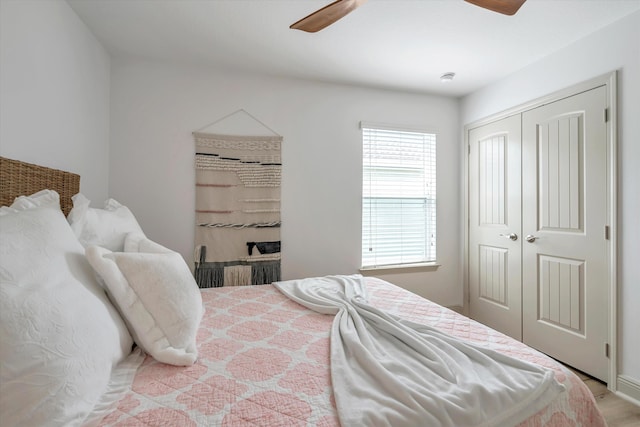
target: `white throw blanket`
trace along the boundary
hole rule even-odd
[[[339,419],[343,427],[360,426],[456,426],[506,426],[515,425],[542,409],[564,391],[564,387],[555,380],[553,372],[532,364],[509,357],[488,349],[460,341],[431,327],[399,319],[368,304],[367,293],[362,275],[335,276],[278,282],[273,284],[287,297],[319,313],[335,315],[331,333],[331,375]]]

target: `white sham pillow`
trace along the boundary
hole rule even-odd
[[[68,216],[68,221],[81,244],[86,248],[94,245],[103,247],[113,251],[122,251],[124,247],[124,241],[128,233],[132,232],[143,233],[141,228],[131,210],[113,199],[107,199],[104,203],[104,209],[90,208],[90,201],[83,194],[79,193],[72,197],[74,205]]]
[[[133,341],[123,321],[96,280],[93,272],[84,255],[84,250],[71,229],[57,203],[51,203],[51,193],[37,195],[32,200],[20,199],[0,215],[0,410],[3,425],[36,425],[59,426],[82,425],[91,417],[93,410],[109,403],[114,386],[121,386],[120,365],[131,350]]]
[[[154,242],[137,233],[130,233],[125,242],[125,247],[129,252],[113,252],[107,249],[95,246],[88,247],[85,252],[89,262],[100,276],[127,323],[136,343],[146,352],[160,362],[180,366],[191,366],[197,359],[196,335],[204,312],[200,291],[190,270],[181,255]]]

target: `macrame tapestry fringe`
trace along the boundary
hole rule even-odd
[[[197,265],[194,274],[197,283],[200,288],[208,288],[226,286],[255,285],[268,284],[281,280],[281,271],[280,260],[275,261],[266,261],[246,262],[242,261],[224,262],[209,262]],[[250,273],[246,281],[233,281],[241,278],[241,274],[235,277],[233,271],[238,271],[236,267],[249,267]],[[230,283],[225,280],[232,279]]]

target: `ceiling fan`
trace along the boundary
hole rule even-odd
[[[291,29],[296,29],[308,32],[317,32],[332,24],[365,3],[368,0],[337,0],[301,19],[290,26]],[[493,11],[507,15],[514,15],[526,0],[464,0],[468,2],[487,9]]]

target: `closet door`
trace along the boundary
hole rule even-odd
[[[521,341],[521,197],[521,115],[516,115],[469,130],[469,276],[469,301],[470,317]]]
[[[605,353],[608,329],[608,246],[605,227],[607,223],[607,142],[605,117],[606,87],[599,87],[522,113],[522,184],[523,234],[522,238],[523,316],[523,342],[549,355],[607,382],[608,363]]]

